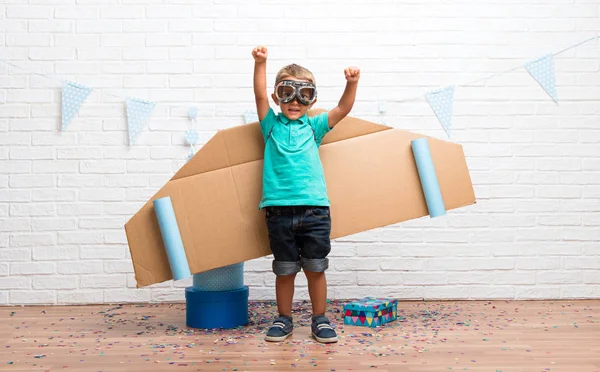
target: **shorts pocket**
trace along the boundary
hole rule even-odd
[[[313,207],[311,211],[312,216],[314,216],[316,218],[323,218],[321,219],[329,218],[330,216],[330,208],[326,207]]]

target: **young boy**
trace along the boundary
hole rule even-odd
[[[263,178],[263,195],[259,208],[265,210],[271,250],[274,257],[272,266],[276,279],[276,297],[279,315],[267,332],[265,339],[269,341],[283,341],[293,333],[293,322],[291,312],[295,277],[302,267],[307,279],[309,294],[312,305],[312,335],[317,341],[326,343],[337,342],[337,335],[325,314],[327,291],[325,271],[328,267],[328,255],[330,251],[331,218],[324,174],[318,150],[324,136],[351,111],[354,103],[360,72],[357,68],[345,68],[346,88],[336,108],[313,117],[307,117],[307,111],[316,103],[317,93],[314,76],[309,70],[295,64],[283,67],[276,76],[275,89],[271,97],[281,110],[281,114],[276,115],[270,106],[266,85],[266,70],[267,48],[261,46],[253,49],[252,54],[255,60],[254,75],[254,92],[258,116],[265,143]]]

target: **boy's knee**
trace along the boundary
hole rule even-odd
[[[273,271],[275,275],[283,275],[281,276],[289,275],[293,275],[297,274],[300,270],[300,263],[295,261],[279,261],[273,260],[272,267]]]
[[[315,272],[324,272],[328,269],[328,265],[329,261],[328,258],[308,259],[310,258],[301,258],[301,264],[302,268],[304,271]]]

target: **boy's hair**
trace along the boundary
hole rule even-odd
[[[290,64],[285,66],[277,73],[276,77],[275,86],[282,80],[286,77],[294,77],[298,79],[301,79],[309,81],[315,85],[316,83],[314,76],[311,71],[303,67],[296,64]]]

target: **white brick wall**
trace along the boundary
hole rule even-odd
[[[104,6],[101,1],[17,0],[0,5],[0,57],[27,70],[56,75],[56,82],[0,63],[0,304],[68,304],[145,301],[181,301],[190,280],[137,289],[122,224],[184,163],[188,150],[183,141],[188,104],[198,106],[202,145],[218,130],[241,124],[244,111],[253,109],[251,48],[262,43],[269,47],[268,81],[284,63],[297,62],[313,69],[320,87],[319,107],[330,108],[337,102],[344,86],[343,68],[354,63],[363,69],[354,115],[377,122],[379,102],[387,102],[386,124],[443,138],[443,131],[425,101],[394,102],[445,84],[460,84],[512,67],[547,52],[555,52],[600,32],[599,5],[589,0],[463,2],[368,0],[335,1],[309,0],[299,4],[265,1],[168,0],[149,2],[115,0]],[[554,60],[560,105],[556,105],[523,69],[489,80],[486,85],[457,89],[453,141],[463,144],[479,203],[436,219],[424,218],[335,240],[328,274],[331,297],[392,296],[405,299],[600,298],[600,50],[597,40],[560,55]],[[148,127],[135,147],[128,147],[123,100],[99,92],[151,99],[181,107],[157,106]],[[65,132],[60,132],[60,81],[64,77],[97,88]],[[274,299],[274,278],[270,270],[270,257],[247,262],[245,280],[254,299]],[[305,278],[299,277],[296,298],[308,298]]]

